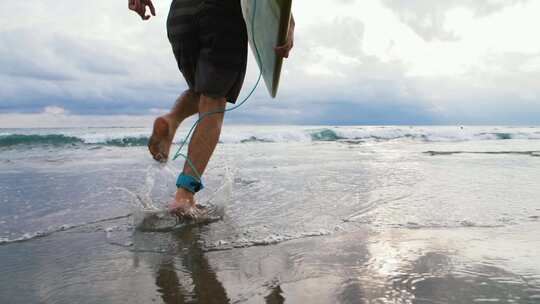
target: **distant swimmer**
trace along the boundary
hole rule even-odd
[[[170,112],[157,118],[154,123],[153,130],[148,147],[154,159],[161,162],[167,161],[174,136],[179,125],[187,118],[197,113],[201,116],[206,113],[224,110],[227,102],[235,104],[242,87],[247,67],[248,39],[246,26],[242,13],[240,0],[172,0],[167,21],[167,34],[179,68],[189,88],[176,101]],[[197,125],[188,148],[188,156],[198,173],[203,174],[219,140],[224,117],[223,112],[205,118]],[[169,206],[169,212],[182,217],[196,217],[204,212],[195,202],[194,195],[204,187],[191,167],[186,163],[176,183],[178,188],[174,200]],[[129,9],[135,11],[144,21],[156,15],[152,0],[129,0]],[[294,39],[294,19],[291,19],[287,39],[284,45],[274,48],[277,55],[286,58],[293,47]],[[146,14],[148,8],[151,14]]]

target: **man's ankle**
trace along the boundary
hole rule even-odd
[[[191,192],[185,189],[180,187],[181,188],[178,188],[175,196],[176,198],[176,200],[185,200],[194,201],[194,194]]]

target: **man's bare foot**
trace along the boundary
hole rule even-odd
[[[170,203],[169,208],[169,212],[174,215],[180,218],[187,218],[194,219],[202,217],[206,214],[206,209],[196,204],[194,199],[194,195],[190,192],[182,188],[179,188],[176,193],[174,201]]]
[[[163,162],[167,161],[171,145],[176,131],[177,125],[172,120],[168,114],[159,117],[154,121],[153,131],[148,144],[148,148],[153,157],[156,161]]]

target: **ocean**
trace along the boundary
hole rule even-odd
[[[205,175],[206,188],[197,200],[221,206],[222,218],[210,224],[181,226],[166,232],[137,230],[138,213],[149,204],[164,209],[173,196],[176,176],[183,164],[181,159],[160,165],[151,159],[146,146],[151,129],[138,127],[84,128],[0,129],[0,303],[411,303],[540,303],[540,126],[274,126],[226,125],[214,156]],[[187,129],[181,129],[175,140],[179,141]]]

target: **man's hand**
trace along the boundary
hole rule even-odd
[[[152,16],[155,16],[155,9],[153,5],[152,0],[128,0],[128,6],[130,10],[134,11],[144,20],[149,20],[151,16],[146,14],[146,7],[149,7]]]
[[[290,52],[294,45],[294,36],[295,22],[293,17],[291,17],[291,19],[288,32],[287,39],[284,45],[276,47],[275,51],[277,55],[284,58],[288,58]]]

